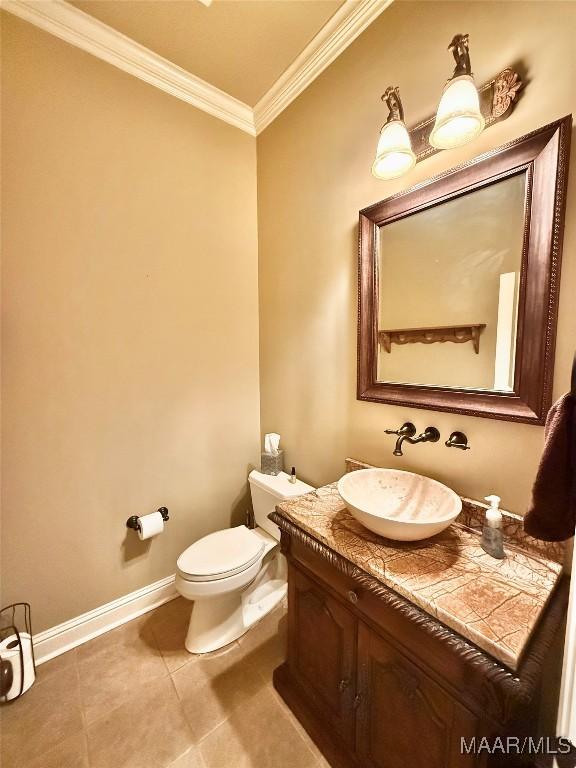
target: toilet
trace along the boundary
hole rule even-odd
[[[185,645],[189,652],[199,654],[216,650],[239,638],[278,604],[287,593],[287,573],[285,557],[279,551],[280,530],[268,517],[279,502],[314,491],[313,487],[299,480],[293,483],[285,472],[272,476],[254,470],[248,475],[256,525],[252,530],[243,525],[211,533],[192,544],[178,557],[175,585],[180,595],[194,602]]]

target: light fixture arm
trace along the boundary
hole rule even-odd
[[[404,122],[404,112],[398,87],[389,86],[381,98],[386,104],[389,110],[389,113],[385,123],[388,123],[394,121],[399,121]]]
[[[448,46],[448,50],[452,52],[456,65],[451,79],[465,75],[472,75],[469,51],[469,35],[456,34]]]

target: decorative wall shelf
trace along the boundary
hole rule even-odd
[[[414,343],[422,343],[426,344],[450,342],[457,343],[465,343],[472,340],[475,353],[479,354],[480,336],[487,324],[471,324],[469,325],[461,325],[399,329],[384,329],[378,331],[378,340],[388,354],[390,353],[392,344],[404,345]]]

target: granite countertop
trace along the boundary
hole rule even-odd
[[[481,549],[479,531],[459,521],[471,522],[469,507],[448,529],[428,540],[413,542],[394,542],[374,534],[357,522],[347,510],[337,490],[335,483],[293,500],[284,502],[276,508],[279,513],[322,543],[478,646],[513,670],[517,670],[529,640],[561,576],[562,566],[552,549],[550,558],[505,537],[506,559],[496,560]]]

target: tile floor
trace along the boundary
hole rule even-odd
[[[272,670],[284,659],[286,630],[285,606],[279,607],[237,642],[220,651],[195,657],[183,648],[191,603],[179,598],[145,615],[39,667],[36,684],[19,701],[0,707],[1,768],[329,768],[326,762],[272,686]]]

